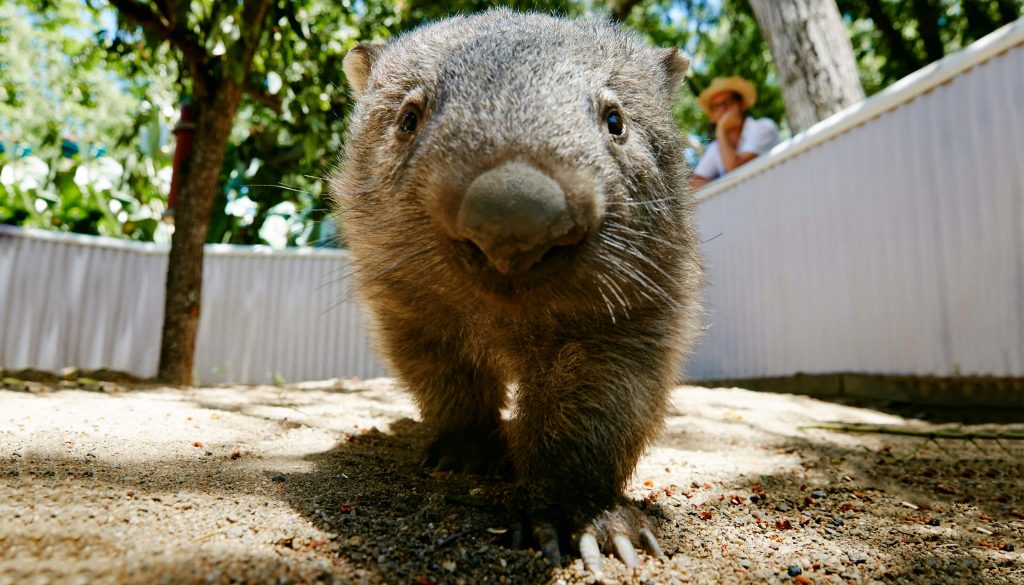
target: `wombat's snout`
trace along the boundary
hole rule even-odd
[[[575,220],[564,191],[557,181],[530,164],[519,162],[507,162],[477,176],[466,189],[457,214],[456,227],[460,237],[467,239],[478,247],[497,270],[509,276],[524,272],[543,258],[544,254],[556,246],[569,246],[580,241],[586,229]]]

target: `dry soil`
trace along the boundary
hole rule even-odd
[[[555,569],[535,551],[507,549],[509,485],[499,481],[421,469],[418,454],[427,438],[413,406],[390,380],[263,387],[166,388],[104,384],[9,384],[0,391],[0,585],[46,583],[570,583],[588,580],[578,559]],[[604,562],[609,581],[649,583],[1024,583],[1024,440],[968,440],[837,432],[805,427],[827,421],[893,425],[925,431],[951,429],[798,396],[680,386],[661,441],[640,463],[628,492],[656,519],[666,558],[642,557],[641,569],[631,572],[609,557]],[[962,432],[1022,432],[1020,426],[958,428]]]

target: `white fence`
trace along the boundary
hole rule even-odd
[[[962,51],[911,75],[885,91],[825,121],[699,193],[698,226],[707,241],[704,251],[709,268],[709,330],[688,373],[699,379],[781,376],[797,373],[864,372],[887,374],[1024,376],[1024,20],[1018,20]]]
[[[697,216],[709,269],[708,330],[687,373],[694,379],[742,378],[810,373],[863,372],[887,374],[1024,376],[1024,21],[1018,21],[864,102],[834,116],[701,191]],[[0,228],[0,368],[58,371],[65,367],[119,370],[146,377],[156,374],[167,249],[98,238]],[[386,374],[369,347],[362,315],[348,292],[346,254],[324,250],[268,251],[211,245],[207,250],[196,366],[200,382],[262,382]]]
[[[111,369],[151,378],[157,371],[167,256],[167,247],[101,238],[19,230],[0,225],[0,367],[12,370],[31,368],[54,372],[70,366],[82,369]],[[198,334],[195,365],[200,382],[270,382],[276,379],[292,381],[346,376],[372,377],[386,374],[371,350],[360,309],[348,291],[346,253],[307,249],[278,251],[215,245],[206,248],[201,320]]]

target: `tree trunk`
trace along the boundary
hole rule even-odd
[[[199,323],[202,285],[203,250],[209,226],[212,205],[219,187],[219,178],[233,121],[242,93],[242,87],[225,80],[205,100],[196,104],[198,112],[193,154],[187,164],[181,193],[175,211],[175,225],[168,265],[159,371],[158,380],[165,383],[191,386],[196,335]]]
[[[941,59],[944,55],[945,49],[939,32],[939,19],[941,15],[941,7],[933,0],[915,0],[911,3],[917,22],[919,36],[923,42],[926,56],[928,63]]]
[[[851,44],[834,0],[751,0],[751,5],[764,37],[769,46],[780,77],[789,126],[794,133],[802,131],[840,110],[864,99],[864,92],[859,79]]]

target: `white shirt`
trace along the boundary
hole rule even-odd
[[[737,147],[737,153],[753,153],[761,155],[767,152],[780,141],[780,137],[778,128],[774,121],[768,118],[755,119],[748,116],[744,122]],[[708,147],[695,168],[694,173],[710,180],[720,177],[726,173],[720,152],[718,141],[714,140]]]

